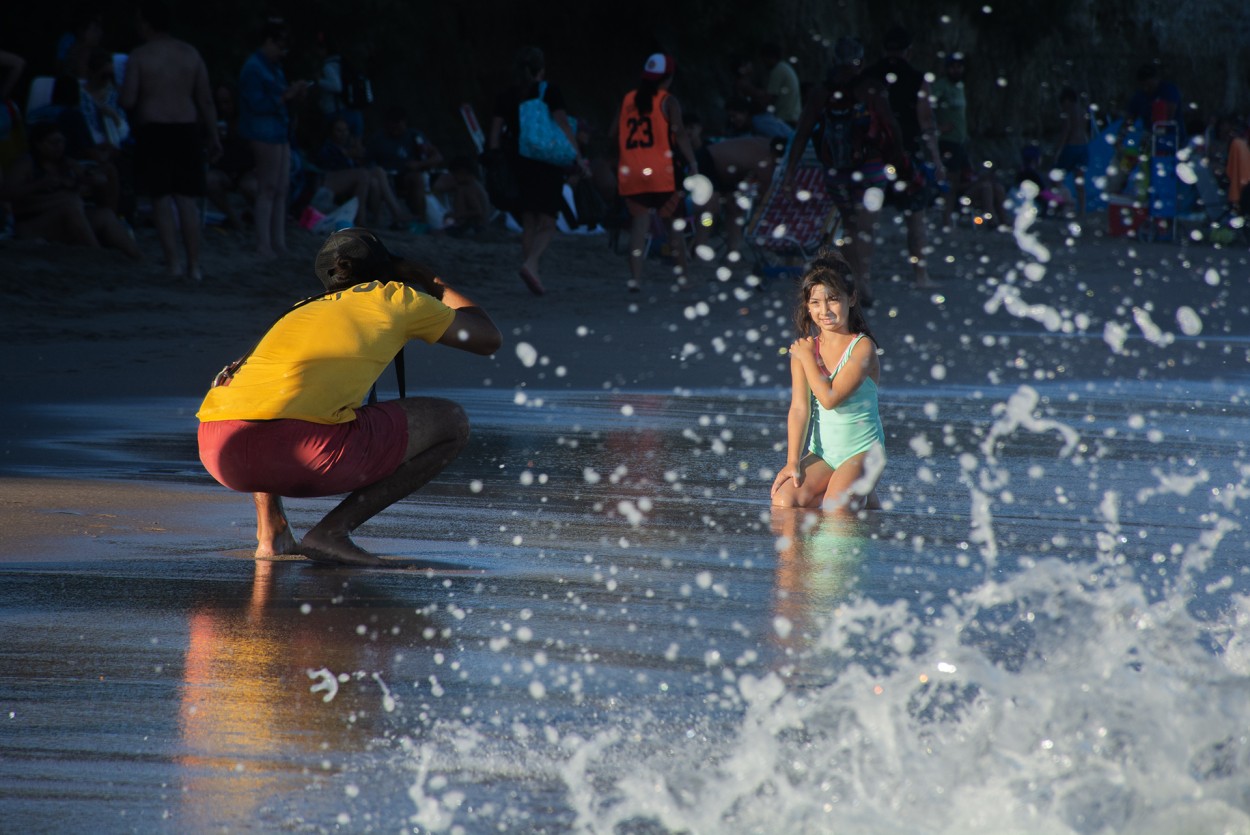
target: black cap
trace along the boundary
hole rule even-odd
[[[378,236],[371,230],[363,227],[351,227],[333,232],[327,239],[316,256],[314,270],[317,277],[327,290],[343,289],[361,283],[377,280],[385,280],[391,266],[395,260]],[[350,273],[340,275],[337,271],[339,259],[349,259],[352,263]]]

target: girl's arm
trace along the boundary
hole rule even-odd
[[[863,339],[855,346],[849,359],[832,381],[825,378],[817,366],[813,346],[796,343],[791,349],[800,363],[808,386],[822,407],[826,409],[834,409],[855,392],[872,371],[877,361],[872,339]]]
[[[786,463],[775,478],[771,493],[775,494],[788,479],[793,479],[796,487],[802,485],[804,478],[801,463],[806,451],[804,445],[807,438],[810,415],[810,393],[804,372],[798,359],[792,352],[791,361],[792,387],[792,397],[787,418],[787,456]]]
[[[589,169],[587,161],[583,156],[575,133],[564,109],[560,109],[552,112],[552,116],[554,120],[567,137],[571,145],[576,151],[575,165],[584,173],[588,173]]]

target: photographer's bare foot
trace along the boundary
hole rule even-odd
[[[338,535],[319,532],[314,529],[305,535],[299,546],[298,553],[311,560],[316,562],[345,565],[366,566],[375,566],[384,565],[385,561],[359,547],[345,534]]]
[[[255,558],[270,558],[281,555],[299,554],[298,544],[289,528],[284,528],[264,542],[259,542],[255,554]]]

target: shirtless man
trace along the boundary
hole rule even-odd
[[[177,253],[173,207],[176,203],[187,262],[185,274],[198,281],[202,276],[199,259],[200,241],[200,215],[197,200],[205,194],[204,142],[207,137],[210,160],[221,154],[216,112],[203,59],[194,47],[169,35],[170,9],[162,0],[145,0],[139,5],[138,24],[144,43],[130,53],[119,102],[129,112],[136,127],[136,167],[140,187],[153,198],[154,220],[165,256],[169,277],[184,276]]]

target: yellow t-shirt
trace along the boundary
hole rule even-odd
[[[282,317],[266,334],[228,385],[211,388],[197,413],[199,421],[297,419],[320,424],[350,423],[368,390],[404,344],[414,338],[433,344],[446,332],[456,312],[433,297],[398,282],[370,282],[312,301]]]

